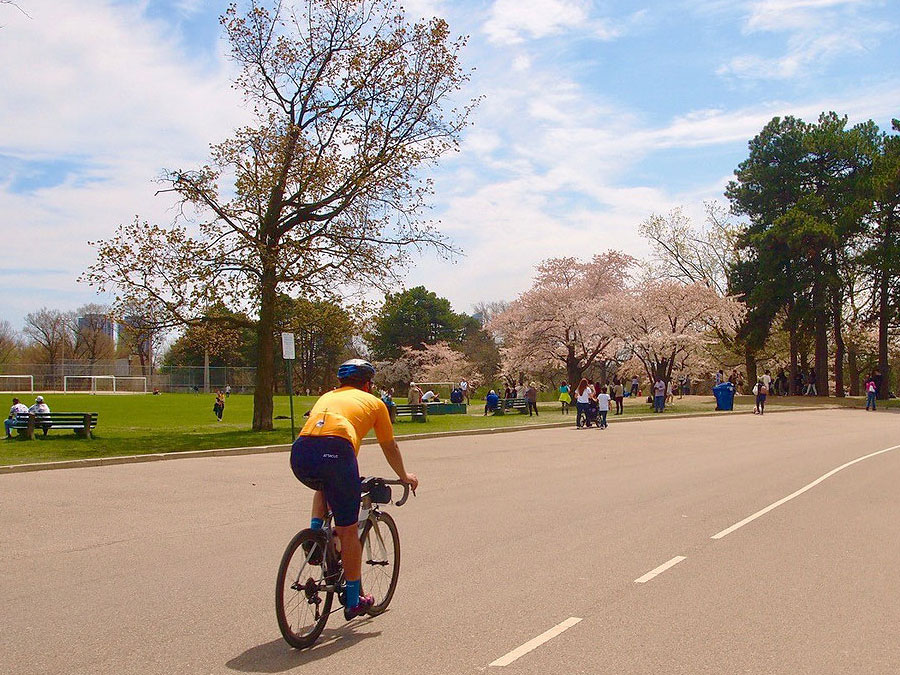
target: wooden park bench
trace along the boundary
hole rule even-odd
[[[411,417],[412,421],[421,422],[427,422],[427,405],[419,403],[420,404],[396,404],[394,407],[395,416],[407,415]]]
[[[501,399],[498,403],[497,408],[493,411],[495,415],[503,415],[512,410],[516,410],[522,414],[528,414],[528,401],[524,398],[512,398],[510,399]]]
[[[50,429],[62,429],[73,430],[76,434],[91,439],[91,430],[95,428],[98,422],[98,413],[66,412],[51,412],[49,413],[17,413],[14,425],[10,428],[17,429],[19,434],[24,434],[28,440],[34,440],[35,429],[41,429],[45,437]]]

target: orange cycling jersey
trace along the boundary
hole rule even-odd
[[[318,399],[310,412],[308,420],[301,431],[299,436],[324,436],[344,438],[352,443],[355,453],[358,454],[361,440],[373,427],[377,438],[381,444],[390,443],[394,438],[392,425],[386,405],[377,397],[354,387],[345,386],[324,394]]]

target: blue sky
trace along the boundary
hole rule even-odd
[[[404,4],[412,15],[443,15],[455,33],[470,35],[464,62],[475,69],[468,96],[484,95],[458,154],[447,157],[431,175],[436,181],[432,215],[465,255],[450,263],[425,256],[405,275],[408,285],[424,284],[466,312],[479,300],[510,299],[528,286],[534,264],[551,255],[588,255],[613,247],[640,256],[647,251],[636,230],[642,219],[680,207],[699,219],[704,199],[718,199],[735,166],[746,156],[746,143],[772,116],[792,114],[811,120],[826,109],[849,115],[853,122],[872,118],[885,130],[900,113],[900,48],[895,37],[900,27],[900,4],[895,0],[686,0],[613,2],[578,0],[411,0]],[[20,0],[27,17],[9,6],[0,6],[0,230],[7,245],[0,276],[6,291],[0,317],[20,329],[24,314],[43,305],[68,309],[99,299],[74,279],[94,259],[88,241],[110,236],[116,225],[135,216],[166,222],[175,216],[165,196],[155,196],[154,178],[163,168],[196,166],[204,161],[210,143],[223,139],[248,116],[230,85],[233,68],[227,60],[217,18],[226,3],[206,0]]]

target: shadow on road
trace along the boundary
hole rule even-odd
[[[294,650],[280,638],[248,649],[238,656],[228,661],[225,665],[232,670],[249,673],[281,673],[330,656],[363,640],[380,636],[382,631],[360,632],[372,622],[371,618],[336,629],[325,629],[313,648],[305,650]]]

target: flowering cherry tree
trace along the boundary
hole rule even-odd
[[[719,295],[715,290],[701,283],[685,284],[673,281],[646,278],[636,285],[609,297],[605,306],[610,324],[637,361],[641,363],[648,377],[652,381],[659,377],[666,381],[671,379],[673,371],[702,366],[708,346],[719,342],[718,334],[733,331],[745,312],[744,305],[731,297]]]
[[[502,342],[503,368],[505,372],[539,372],[551,368],[565,367],[568,380],[577,382],[592,364],[615,356],[620,345],[604,305],[612,297],[620,292],[636,262],[632,257],[616,251],[607,251],[586,262],[572,257],[552,258],[541,263],[531,288],[522,294],[490,322],[488,327]]]
[[[391,386],[395,384],[416,381],[445,382],[457,382],[463,379],[467,380],[472,389],[477,388],[483,381],[483,376],[471,362],[460,352],[453,349],[444,341],[418,349],[404,347],[400,357],[392,361],[374,363],[376,370],[376,383],[382,386]]]

